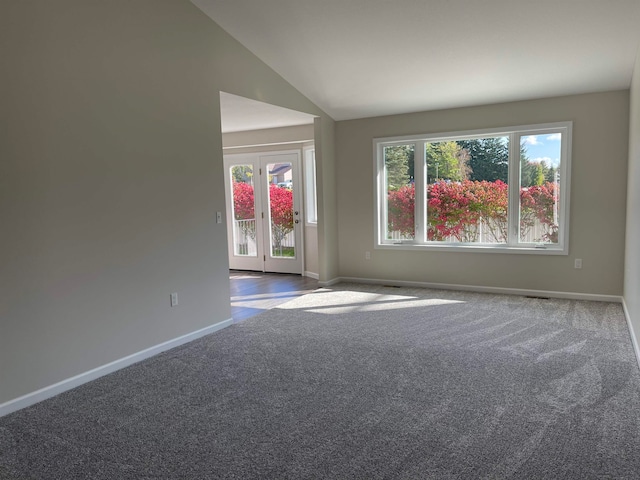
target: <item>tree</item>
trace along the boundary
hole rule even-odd
[[[439,180],[461,181],[468,179],[470,172],[468,164],[469,157],[468,152],[455,142],[450,141],[446,142],[428,143],[426,147],[427,177],[427,183],[431,184]]]
[[[280,250],[282,247],[282,241],[286,235],[292,231],[294,227],[293,208],[293,191],[287,188],[279,186],[271,183],[269,187],[270,209],[273,247]]]
[[[486,138],[467,140],[460,140],[456,142],[460,147],[466,150],[469,157],[469,166],[471,169],[470,180],[495,182],[497,180],[508,183],[508,143],[504,137],[492,137]]]
[[[542,185],[544,182],[545,178],[543,165],[540,163],[536,163],[535,166],[535,171],[533,181],[533,185],[538,186]]]
[[[410,184],[409,165],[409,152],[411,152],[411,156],[413,161],[413,145],[401,145],[397,146],[389,146],[385,147],[385,167],[387,175],[387,184],[389,190],[396,190],[405,185]]]
[[[550,166],[545,172],[545,182],[549,182],[554,183],[558,180],[556,178],[557,172],[557,168],[553,166]]]
[[[253,175],[253,171],[252,166],[248,165],[237,165],[232,167],[232,171],[233,181],[236,182],[251,183]]]
[[[549,169],[544,161],[540,162],[532,162],[525,160],[521,167],[521,187],[539,186],[545,183],[549,174]]]
[[[554,166],[549,166],[545,160],[542,160],[538,162],[532,162],[527,157],[526,147],[521,145],[521,187],[539,186],[549,182],[556,182],[556,174],[557,170]]]
[[[527,153],[526,145],[522,142],[520,149],[520,183],[521,187],[526,187],[531,186],[535,183],[533,181],[535,172],[534,171],[534,165],[529,161]]]

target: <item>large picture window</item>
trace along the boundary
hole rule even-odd
[[[477,131],[374,139],[377,202],[376,231],[378,248],[435,249],[532,253],[567,254],[568,243],[569,185],[571,133],[571,122]]]

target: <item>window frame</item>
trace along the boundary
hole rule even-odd
[[[467,252],[557,255],[569,255],[569,250],[571,150],[573,121],[559,122],[429,134],[373,138],[374,181],[374,219],[375,249]],[[426,192],[426,163],[425,144],[430,143],[485,138],[503,136],[509,138],[508,181],[508,234],[507,243],[494,244],[484,243],[436,242],[426,240],[427,203]],[[558,243],[523,243],[519,241],[520,221],[520,146],[522,138],[532,135],[543,135],[561,133],[560,158],[560,190],[559,201],[560,223],[558,227]],[[415,209],[415,238],[411,240],[394,241],[386,239],[387,217],[387,194],[385,182],[385,170],[384,147],[389,146],[414,144],[414,179],[416,191]],[[418,192],[425,192],[419,199]]]
[[[303,147],[303,159],[304,167],[303,166],[304,179],[305,218],[305,226],[317,226],[317,199],[316,170],[315,146]]]

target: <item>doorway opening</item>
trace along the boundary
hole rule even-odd
[[[247,272],[246,284],[252,272],[277,272],[318,279],[318,254],[315,163],[313,155],[315,151],[314,116],[307,114],[226,93],[220,92],[221,117],[224,163],[227,232],[229,265],[232,273]],[[263,275],[261,283],[276,281],[277,276]]]

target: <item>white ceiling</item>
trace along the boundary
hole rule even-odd
[[[332,117],[338,120],[591,92],[628,88],[640,37],[640,0],[259,0],[191,0],[217,23]]]

